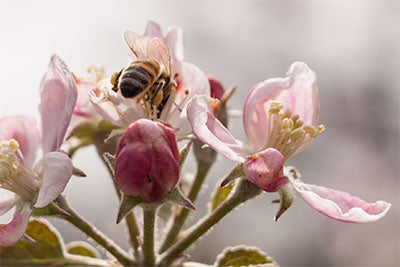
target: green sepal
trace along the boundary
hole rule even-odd
[[[234,167],[229,174],[225,177],[224,178],[221,184],[221,187],[223,187],[233,180],[237,178],[246,177],[244,170],[243,163],[240,163]]]
[[[32,215],[35,216],[39,217],[40,216],[49,216],[66,217],[70,216],[70,214],[59,206],[58,204],[57,206],[57,200],[55,200],[55,201],[42,208],[32,208],[33,212]]]
[[[134,207],[142,203],[146,203],[146,201],[139,197],[135,197],[124,195],[123,195],[121,200],[117,217],[116,223],[118,224]]]
[[[227,199],[235,185],[235,181],[231,181],[233,182],[228,183],[228,185],[221,187],[219,183],[217,184],[212,197],[211,199],[210,208],[210,212],[214,211],[215,209]]]
[[[280,188],[278,192],[280,196],[280,198],[272,201],[272,203],[279,203],[280,205],[280,207],[276,215],[275,216],[274,220],[277,221],[284,212],[291,206],[294,201],[295,198],[294,191],[291,185],[290,184],[286,184],[286,185]]]
[[[195,210],[195,206],[194,205],[189,198],[186,197],[179,188],[177,185],[176,187],[169,192],[165,198],[165,200],[168,200],[173,202],[179,205],[189,209]]]
[[[193,140],[190,140],[181,150],[179,154],[179,173],[180,173],[184,163],[185,162],[188,155],[191,147],[193,143]]]
[[[277,267],[278,265],[274,262],[272,258],[268,256],[258,248],[254,247],[240,246],[235,247],[229,247],[225,249],[222,253],[218,255],[214,266],[218,267],[237,266],[252,266]]]

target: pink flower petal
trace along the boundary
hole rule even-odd
[[[179,157],[179,153],[174,132],[171,128],[160,123],[144,119],[140,119],[131,125],[120,140],[116,156],[116,181],[119,188],[126,194],[132,196],[139,196],[150,202],[158,201],[164,198],[167,193],[175,186],[179,178],[179,171],[178,167]]]
[[[363,200],[348,193],[320,186],[303,183],[297,180],[292,180],[292,184],[303,199],[314,208],[323,214],[334,219],[346,222],[353,222],[357,223],[362,222],[372,222],[380,219],[385,216],[392,204],[382,201],[378,201],[374,203],[368,203]]]
[[[32,119],[29,118],[22,115],[16,115],[4,117],[0,119],[0,141],[9,140],[13,138],[19,143],[20,149],[25,159],[25,162],[31,167],[35,159],[40,140],[40,136],[36,122]]]
[[[289,182],[289,179],[285,176],[283,176],[283,155],[277,150],[272,148],[268,148],[268,149],[247,157],[244,164],[244,170],[247,177],[250,181],[258,186],[262,189],[267,192],[275,192],[279,190],[282,186]]]
[[[15,196],[10,196],[4,192],[5,191],[0,189],[0,216],[6,213],[7,212],[16,205],[17,202],[21,200],[20,199],[18,196],[14,195]]]
[[[305,124],[316,125],[319,114],[319,107],[318,90],[316,86],[316,74],[305,64],[300,62],[296,62],[291,65],[286,78],[275,78],[269,79],[257,84],[252,88],[247,97],[244,105],[243,120],[247,136],[252,144],[257,148],[261,147],[265,144],[268,133],[268,112],[270,101],[275,100],[284,102],[284,109],[290,109],[293,115],[296,113]]]
[[[98,87],[90,92],[89,96],[94,108],[98,114],[108,121],[115,125],[127,128],[131,123],[139,119],[144,117],[134,98],[134,100],[126,98],[110,89],[106,86],[99,89]]]
[[[10,223],[6,224],[0,224],[0,247],[4,247],[11,246],[15,245],[23,235],[25,232],[29,219],[31,213],[31,209],[26,209],[21,212],[16,214]]]
[[[40,208],[47,205],[58,197],[62,193],[68,182],[72,174],[73,168],[72,162],[68,156],[62,152],[51,152],[45,154],[40,164],[42,164],[43,176],[43,183],[40,189],[38,197],[34,207]]]
[[[186,108],[188,103],[191,98],[197,95],[210,95],[210,86],[208,80],[206,76],[199,68],[192,64],[183,61],[179,70],[179,75],[177,78],[178,85],[176,89],[174,102],[176,103],[172,105],[170,110],[165,110],[161,113],[160,118],[162,120],[167,121],[175,128],[179,130],[176,132],[177,136],[181,136],[189,134],[191,131],[189,123],[187,117]]]
[[[175,26],[170,28],[169,29],[165,36],[164,40],[168,47],[170,51],[171,55],[172,73],[174,73],[174,66],[180,64],[184,57],[184,56],[183,33],[181,28]]]
[[[96,88],[96,84],[94,82],[87,80],[79,80],[76,82],[78,95],[76,103],[73,111],[73,115],[82,117],[89,118],[94,116],[94,110],[91,103],[90,104],[89,95],[90,91]]]
[[[182,60],[184,56],[183,45],[183,34],[181,28],[175,26],[168,29],[167,33],[163,36],[162,30],[159,24],[155,22],[150,20],[148,21],[144,35],[145,36],[150,38],[157,37],[163,40],[166,44],[169,49],[170,53],[172,69],[172,73],[175,73],[177,68]]]
[[[62,59],[55,55],[53,55],[50,62],[48,71],[42,80],[40,88],[41,102],[39,106],[42,122],[42,146],[44,153],[45,153],[59,149],[63,142],[65,134],[71,119],[72,114],[77,98],[77,88],[71,73]]]
[[[238,162],[245,162],[245,157],[244,152],[238,141],[230,133],[214,116],[210,111],[211,108],[207,100],[207,96],[194,96],[188,105],[187,113],[190,124],[191,124],[192,130],[198,139],[207,144],[217,152],[229,159]]]

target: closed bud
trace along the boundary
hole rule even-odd
[[[116,161],[115,176],[116,182],[121,191],[127,196],[140,197],[144,200],[150,202],[156,202],[161,200],[166,196],[168,192],[174,188],[179,178],[179,153],[175,134],[172,128],[162,123],[144,119],[140,119],[130,125],[124,135],[120,139],[115,159]]]

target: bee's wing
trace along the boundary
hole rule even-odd
[[[147,47],[150,41],[150,39],[149,38],[130,31],[125,31],[124,36],[125,40],[131,50],[135,55],[138,58],[142,58],[147,57]]]
[[[167,74],[170,75],[171,70],[170,57],[169,49],[168,48],[164,41],[159,38],[155,37],[147,44],[147,57],[151,58],[158,61],[159,63],[163,64],[166,69]]]

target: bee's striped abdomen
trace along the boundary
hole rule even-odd
[[[127,98],[131,98],[136,96],[150,87],[158,77],[160,73],[160,65],[156,61],[149,59],[142,59],[132,63],[132,64],[123,71],[119,80],[119,88],[123,96]]]

